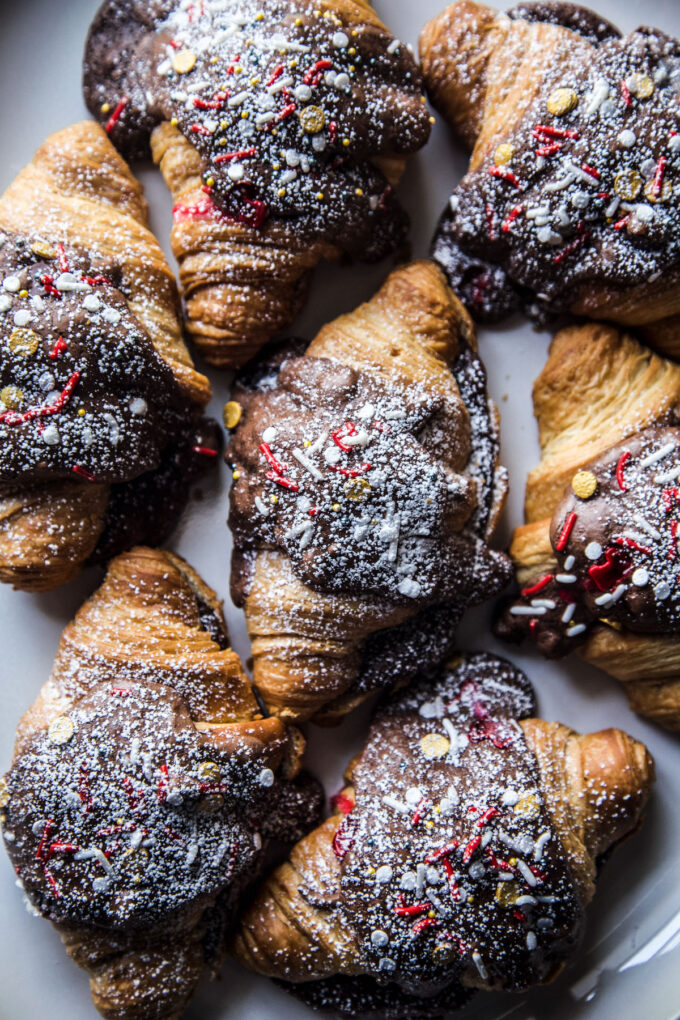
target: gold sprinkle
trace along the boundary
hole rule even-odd
[[[580,470],[573,476],[571,484],[573,492],[579,499],[586,500],[593,496],[597,489],[598,484],[597,479],[594,473],[589,471]]]
[[[224,797],[220,794],[208,794],[197,804],[196,811],[202,814],[213,814],[219,810],[224,805]]]
[[[195,67],[197,58],[195,53],[191,49],[186,49],[175,53],[172,61],[175,72],[179,74],[185,74],[191,72]]]
[[[673,192],[673,188],[670,181],[666,179],[662,181],[660,189],[655,186],[654,180],[649,181],[645,187],[644,192],[645,196],[651,203],[664,202],[668,201],[672,196]]]
[[[506,908],[514,906],[519,895],[519,885],[514,881],[509,881],[505,882],[499,882],[496,889],[495,898],[499,905]]]
[[[241,472],[237,470],[236,470],[232,472],[232,477],[234,480],[238,480],[241,476]]]
[[[86,413],[86,412],[85,408],[79,408],[77,413],[79,417],[84,417]]]
[[[264,20],[264,13],[260,12],[256,16],[255,20],[259,22]]]
[[[178,125],[178,120],[176,117],[172,117],[170,122],[172,126],[177,127]]]
[[[319,201],[323,201],[324,199],[324,194],[323,192],[319,192],[316,197]]]
[[[334,512],[338,512],[342,509],[341,508],[340,504],[336,503],[332,505],[332,509]]]
[[[303,22],[302,18],[298,18],[300,17],[296,18],[294,24],[298,27],[302,25],[304,23]]]
[[[215,181],[213,177],[208,177],[205,182],[208,187],[214,187],[215,183]]]
[[[428,819],[425,823],[425,827],[429,829],[433,828],[434,827],[434,823],[433,821]]]
[[[54,248],[46,242],[38,241],[31,245],[31,251],[37,256],[44,259],[50,260],[56,258],[56,252]]]
[[[236,427],[240,421],[242,416],[242,407],[238,401],[230,401],[225,404],[223,411],[223,421],[226,428],[230,430]]]
[[[100,109],[103,114],[107,114],[111,111],[111,107],[110,103],[106,102],[101,105]]]
[[[13,329],[8,342],[9,350],[14,353],[26,358],[33,356],[37,351],[40,341],[38,334],[30,329],[22,328]]]
[[[540,806],[536,794],[531,793],[522,795],[513,809],[515,813],[527,818],[532,818],[537,816],[540,812]]]
[[[430,918],[434,918],[436,915],[435,911],[433,910],[429,910],[427,916]]]
[[[5,807],[8,804],[10,797],[8,784],[3,776],[0,780],[0,809]]]
[[[74,733],[75,729],[74,723],[70,717],[66,715],[61,715],[54,719],[50,724],[48,730],[48,738],[51,743],[61,745],[68,743],[71,739]]]
[[[652,95],[655,89],[654,83],[650,77],[638,71],[632,75],[628,82],[628,86],[631,93],[640,99],[647,99]]]
[[[372,866],[367,867],[367,873],[368,875],[372,875],[376,873],[376,869]]]
[[[356,189],[355,190],[355,194],[360,197],[363,196],[364,193],[362,188],[358,188]]]
[[[23,289],[19,291],[19,297],[24,298],[28,298],[29,295],[27,290]]]
[[[459,955],[457,948],[451,943],[440,943],[432,950],[432,958],[439,964],[445,964],[450,963],[457,959]]]
[[[510,164],[515,154],[516,150],[514,146],[507,142],[505,142],[498,145],[494,153],[494,163],[498,166]]]
[[[0,399],[6,408],[16,410],[20,408],[24,398],[24,394],[17,386],[10,385],[3,388],[0,392]]]
[[[278,504],[279,500],[279,497],[275,495],[271,495],[269,498],[270,503],[274,505]]]
[[[344,486],[344,492],[347,498],[353,501],[360,502],[365,501],[368,497],[371,490],[371,486],[367,479],[363,478],[354,478],[348,480]]]
[[[352,57],[356,55],[357,51],[355,47],[350,47],[348,50],[348,54]]]
[[[210,761],[201,763],[198,769],[198,776],[201,781],[207,783],[219,783],[222,778],[222,772],[220,766],[214,762]]]
[[[304,440],[303,443],[304,448],[307,448],[311,446],[312,444],[310,440]]]
[[[427,119],[429,119],[429,123],[433,125],[436,124],[436,118],[433,116],[431,116]]]
[[[286,189],[284,188],[280,188],[277,193],[279,198],[280,197],[284,197],[286,194]]]
[[[345,138],[342,143],[344,147],[348,147],[350,146],[351,142],[349,138]]]
[[[618,173],[614,179],[614,189],[617,195],[626,201],[630,201],[636,198],[643,186],[643,180],[640,174],[636,171],[632,169],[627,169]]]
[[[447,754],[450,748],[450,741],[441,734],[431,733],[424,736],[420,741],[420,747],[422,752],[427,759],[435,759],[440,758]]]
[[[316,134],[325,128],[326,120],[324,112],[319,106],[309,106],[302,110],[299,117],[300,124],[304,132],[311,134]]]
[[[242,111],[240,115],[241,117],[241,119],[248,119],[249,117],[249,112],[247,111]]]
[[[547,105],[548,112],[556,116],[563,116],[574,110],[578,103],[578,96],[574,89],[568,88],[558,88],[553,91],[548,98]]]

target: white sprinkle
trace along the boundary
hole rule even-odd
[[[527,950],[531,951],[535,950],[537,946],[537,939],[536,935],[533,931],[529,931],[526,936],[526,940]]]
[[[505,806],[513,807],[519,802],[519,794],[515,789],[508,787],[503,792],[501,799],[501,803]]]
[[[338,49],[342,49],[347,47],[349,43],[349,38],[345,32],[339,31],[334,34],[331,41],[333,46]]]
[[[55,446],[60,443],[60,435],[57,426],[53,423],[47,425],[41,434],[41,439],[46,445]]]
[[[328,448],[324,451],[324,459],[328,465],[334,465],[338,463],[342,455],[342,451],[336,445]]]
[[[437,911],[437,912],[446,917],[447,911],[439,898],[429,889],[426,892],[426,898],[430,901]]]
[[[5,278],[3,282],[3,286],[5,290],[11,293],[17,293],[21,288],[21,283],[18,277],[14,276],[10,276]]]
[[[373,418],[375,414],[375,409],[374,405],[370,403],[367,403],[362,406],[357,413],[356,417],[360,420],[364,421],[369,420]]]
[[[588,544],[585,549],[585,554],[588,559],[595,561],[599,559],[602,555],[602,546],[597,542],[593,541]]]
[[[576,173],[569,173],[564,177],[554,182],[546,184],[544,190],[549,193],[554,193],[563,190],[572,184],[576,179]]]
[[[141,844],[144,837],[144,831],[141,829],[136,829],[133,833],[130,840],[130,848],[135,851]]]
[[[249,93],[246,91],[242,91],[228,99],[227,104],[229,108],[233,108],[237,107],[241,105],[245,102],[248,97]]]
[[[640,222],[647,223],[651,222],[654,218],[654,212],[651,206],[646,204],[637,204],[634,209],[634,215]]]
[[[561,617],[561,621],[566,624],[570,623],[575,613],[576,609],[576,603],[570,603],[566,608],[564,612]]]
[[[13,302],[11,297],[7,294],[2,294],[0,297],[0,313],[4,313],[9,310],[12,306]]]
[[[613,217],[618,209],[621,202],[620,196],[615,196],[614,198],[606,208],[605,211],[605,216],[609,218]]]
[[[661,538],[661,534],[648,522],[640,516],[636,516],[634,520],[637,525],[651,537],[658,540]]]
[[[90,852],[92,858],[97,860],[108,876],[113,875],[113,868],[102,851],[96,847],[91,847],[89,852]]]
[[[130,401],[129,406],[131,413],[136,416],[145,416],[148,411],[148,404],[142,397],[133,397]]]
[[[528,895],[524,895],[519,897],[516,901],[516,906],[523,906],[536,905],[538,901],[535,897]]]
[[[671,592],[670,586],[667,582],[663,581],[655,585],[654,592],[655,598],[659,601],[663,601],[669,597]]]
[[[421,588],[420,583],[409,578],[403,578],[397,586],[398,592],[404,596],[410,598],[415,598],[420,594]]]
[[[113,325],[117,325],[121,319],[121,313],[117,309],[107,307],[103,310],[102,316],[106,321]]]
[[[512,606],[510,610],[511,615],[522,616],[536,616],[545,615],[547,610],[544,608],[537,608],[518,606]]]
[[[452,785],[448,787],[446,796],[441,802],[439,806],[442,815],[448,815],[459,802],[459,795],[455,787]]]
[[[426,702],[421,705],[419,709],[419,713],[422,717],[427,719],[436,718],[440,719],[444,714],[444,705],[442,697],[438,696],[432,701]]]
[[[99,297],[95,294],[87,294],[83,301],[83,306],[86,310],[94,313],[99,311],[101,307],[101,303]]]
[[[308,450],[308,454],[312,455],[318,452],[327,440],[328,436],[328,432],[324,431],[317,439]]]
[[[599,606],[605,606],[612,601],[612,595],[606,592],[599,596],[595,600],[595,604]]]
[[[538,880],[526,863],[520,859],[517,859],[516,866],[529,886],[534,887],[538,884]]]
[[[576,575],[572,574],[563,573],[555,575],[555,580],[562,584],[571,584],[576,583],[577,579]]]
[[[258,126],[262,126],[275,120],[276,114],[272,112],[267,112],[258,114],[255,118],[255,124]]]
[[[310,473],[315,480],[319,481],[323,481],[323,475],[301,450],[295,448],[292,452],[293,457]]]
[[[260,496],[256,496],[254,501],[257,508],[261,515],[266,517],[270,515],[271,509],[264,504]]]
[[[98,877],[93,880],[92,887],[94,892],[107,892],[110,887],[110,883],[108,878],[104,877]]]
[[[609,98],[611,89],[609,83],[603,79],[599,79],[596,83],[594,88],[587,100],[587,104],[584,111],[587,118],[592,117],[595,113],[599,112],[605,100]]]
[[[633,131],[628,129],[623,129],[617,137],[617,140],[620,145],[625,148],[632,148],[636,143],[637,139]]]
[[[295,88],[294,92],[295,98],[299,101],[306,101],[310,99],[312,95],[312,91],[309,85],[304,84],[300,84]]]
[[[390,43],[387,48],[387,52],[390,56],[395,53],[399,50],[401,46],[401,42],[395,38]]]
[[[350,79],[348,74],[344,72],[337,74],[334,83],[334,87],[340,90],[345,90],[349,89],[350,83]]]
[[[383,416],[385,420],[396,420],[405,418],[406,414],[405,410],[402,408],[394,408],[394,409],[386,411]]]
[[[421,896],[423,893],[426,876],[426,867],[423,863],[417,864],[416,883],[416,892],[417,896]]]
[[[289,88],[295,81],[289,76],[283,76],[274,83],[266,88],[269,95],[274,95],[280,92],[285,88]]]
[[[278,434],[278,430],[272,426],[268,426],[262,434],[262,439],[264,443],[270,444],[274,442]]]
[[[454,194],[449,198],[449,207],[451,211],[455,213],[459,210],[460,204],[460,197]]]
[[[534,851],[534,860],[538,861],[541,859],[545,846],[552,836],[550,830],[545,830],[536,840]]]
[[[676,135],[671,137],[669,141],[668,146],[671,152],[675,154],[680,150],[680,135]]]
[[[556,604],[553,600],[549,599],[532,599],[531,605],[534,607],[549,609],[556,609]]]
[[[233,163],[228,167],[227,174],[231,181],[239,181],[243,179],[245,175],[245,169],[242,163]]]
[[[392,972],[396,969],[396,963],[393,959],[386,957],[380,959],[378,966],[379,971],[383,971]]]
[[[528,836],[512,836],[503,830],[499,830],[497,834],[499,839],[508,847],[518,852],[527,854],[533,852],[534,846],[533,840]]]
[[[389,865],[382,865],[377,870],[375,876],[377,882],[383,884],[390,882],[393,876],[393,868]]]
[[[269,788],[273,786],[275,777],[274,778],[274,773],[271,768],[263,768],[259,774],[258,779],[259,783],[264,786]]]
[[[383,801],[386,805],[403,814],[411,814],[412,812],[410,807],[391,795],[383,796]]]
[[[61,292],[81,292],[90,290],[89,285],[84,282],[79,280],[71,272],[64,272],[55,281],[55,288]]]
[[[195,861],[198,855],[199,847],[197,843],[192,843],[189,847],[186,857],[186,865],[191,866]]]
[[[359,446],[365,447],[370,441],[370,436],[365,430],[361,430],[355,435],[344,437],[343,442],[350,447]]]
[[[422,800],[424,795],[422,790],[417,787],[411,787],[406,791],[405,798],[408,804],[415,806]]]
[[[627,585],[620,584],[614,591],[612,594],[612,601],[617,602],[623,595],[627,589]]]
[[[680,477],[680,466],[676,466],[665,474],[657,475],[654,478],[654,482],[659,485],[664,485]]]
[[[377,949],[388,945],[389,939],[387,933],[379,929],[375,929],[371,935],[371,942]]]
[[[15,325],[19,327],[23,327],[27,325],[30,321],[32,317],[30,312],[25,309],[21,309],[15,313],[13,320]]]
[[[635,586],[642,587],[646,585],[649,580],[649,575],[647,569],[643,567],[634,570],[631,578],[632,582]]]
[[[488,980],[488,973],[481,956],[476,950],[472,954],[473,961],[482,980]]]
[[[567,637],[573,638],[583,633],[587,629],[585,624],[578,624],[571,628],[567,632]]]
[[[260,832],[253,832],[253,845],[256,850],[260,850],[262,847],[262,838]]]
[[[569,555],[565,561],[564,564],[565,569],[568,571],[572,569],[575,563],[575,558],[573,555]]]
[[[400,883],[400,888],[405,891],[412,891],[416,888],[417,880],[416,872],[408,871],[403,874]]]

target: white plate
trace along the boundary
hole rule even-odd
[[[604,870],[592,908],[584,946],[566,973],[552,986],[523,996],[480,995],[458,1016],[463,1020],[554,1018],[560,1020],[609,1020],[613,1017],[675,1020],[680,1013],[680,882],[680,746],[675,739],[633,715],[617,682],[578,661],[549,664],[533,653],[515,654],[508,656],[525,669],[537,688],[542,715],[587,731],[617,725],[646,743],[656,758],[658,781],[642,832],[620,849]],[[81,53],[88,25],[98,0],[24,0],[20,3],[0,2],[0,129],[3,142],[0,187],[5,188],[48,134],[86,116],[80,88]],[[67,958],[51,926],[26,914],[7,861],[0,861],[0,1016],[5,1020],[46,1017],[56,1020],[92,1020],[97,1016],[90,1001],[87,978]],[[0,590],[0,654],[3,711],[0,715],[0,768],[9,764],[16,723],[48,675],[61,631],[101,575],[95,570],[54,593],[36,595]],[[524,478],[539,456],[531,403],[531,383],[544,363],[548,338],[517,319],[510,327],[482,333],[481,350],[503,418],[503,461],[510,469],[511,491],[501,541],[521,519]],[[204,488],[203,499],[192,504],[171,543],[224,598],[233,645],[245,659],[250,654],[242,618],[227,599],[231,542],[225,525],[227,473],[222,467],[219,484]],[[451,190],[464,171],[465,160],[440,121],[427,148],[411,162],[401,193],[413,216],[414,255],[426,256],[432,231]],[[314,1015],[268,982],[228,964],[219,983],[203,986],[186,1014],[188,1020],[264,1020],[276,1014],[283,1020]],[[374,268],[323,268],[317,272],[311,301],[294,330],[311,339],[322,323],[371,296],[389,269],[385,264]],[[363,709],[334,731],[309,729],[310,762],[331,793],[339,789],[343,766],[362,745],[369,714]],[[598,0],[599,11],[627,31],[644,22],[680,35],[679,0]],[[444,6],[445,0],[376,0],[376,7],[398,37],[415,45],[420,28]],[[152,208],[152,225],[166,249],[170,225],[170,199],[158,174],[148,166],[139,169]],[[460,630],[461,647],[509,653],[488,635],[488,609],[469,614]],[[211,407],[218,418],[229,391],[226,377],[210,371],[215,396]]]

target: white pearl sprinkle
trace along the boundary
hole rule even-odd
[[[649,580],[649,575],[647,569],[643,567],[637,569],[633,572],[631,580],[634,585],[641,587],[645,586]]]
[[[0,295],[0,313],[3,313],[9,310],[12,306],[12,300],[10,296],[6,294],[2,294],[4,295]]]
[[[27,325],[30,321],[32,316],[30,312],[25,309],[21,309],[15,313],[13,321],[15,325],[19,327],[23,327]]]
[[[93,294],[88,294],[83,301],[83,307],[90,312],[98,312],[101,307],[101,302],[97,295]]]
[[[371,943],[377,948],[385,947],[389,942],[389,938],[386,932],[377,928],[371,935]]]
[[[129,406],[132,414],[138,416],[145,416],[148,410],[148,404],[142,397],[134,397],[130,402]]]
[[[5,290],[11,293],[15,293],[19,291],[21,287],[21,284],[19,278],[15,276],[10,276],[5,278],[3,282],[3,286]]]
[[[262,434],[262,438],[263,442],[269,444],[275,441],[278,434],[278,430],[272,426],[268,426]]]
[[[339,31],[334,34],[332,38],[332,44],[335,48],[342,49],[347,47],[349,43],[349,39],[346,33]]]
[[[245,169],[243,165],[239,163],[234,163],[229,166],[227,173],[230,180],[235,181],[242,180],[245,175]]]
[[[121,319],[121,313],[117,309],[111,308],[105,308],[104,312],[102,313],[102,317],[108,322],[113,325],[117,325]]]
[[[58,445],[60,441],[60,435],[57,427],[53,422],[43,430],[41,436],[42,440],[46,445],[53,446]]]
[[[593,541],[588,544],[585,549],[585,554],[588,559],[594,561],[600,558],[603,552],[602,547],[598,542]]]
[[[663,581],[655,585],[654,592],[655,598],[659,601],[664,601],[669,597],[671,592],[670,586],[667,582]]]
[[[338,463],[342,455],[340,449],[337,447],[328,447],[324,452],[324,459],[327,464],[333,465]]]
[[[405,798],[407,802],[412,805],[417,805],[421,801],[423,797],[423,793],[421,789],[417,787],[411,787],[406,791]]]
[[[375,877],[377,882],[383,884],[390,882],[393,876],[393,868],[389,865],[382,865],[377,869]]]
[[[258,779],[260,784],[266,787],[271,787],[274,783],[274,772],[269,768],[265,768],[261,770]]]
[[[632,130],[628,129],[623,129],[617,137],[617,140],[620,145],[625,148],[632,148],[637,141],[636,136]]]

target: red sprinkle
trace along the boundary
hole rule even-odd
[[[334,810],[338,810],[345,815],[350,814],[354,807],[354,801],[343,793],[341,792],[332,797],[330,801],[331,806]]]
[[[36,859],[42,860],[45,854],[45,848],[50,835],[56,830],[57,826],[55,821],[51,819],[46,821],[43,831],[36,853]]]
[[[422,819],[425,808],[429,802],[427,797],[423,797],[417,806],[411,820],[411,826],[416,827]]]
[[[620,230],[624,228],[630,219],[630,214],[629,214],[622,218],[614,224],[614,230]]]
[[[631,456],[630,451],[624,451],[618,461],[616,469],[616,479],[620,490],[625,492],[628,491],[628,487],[625,483],[624,478],[624,470],[627,463]]]
[[[293,482],[289,479],[272,471],[266,473],[267,479],[271,480],[282,487],[292,491],[299,491],[299,485]]]
[[[442,863],[447,876],[451,896],[454,901],[460,901],[460,890],[458,886],[453,866],[448,858],[444,858]]]
[[[676,503],[680,502],[680,489],[673,487],[675,488],[666,488],[663,492],[664,511],[666,514],[670,512],[673,506],[674,500]]]
[[[475,836],[466,846],[463,853],[463,862],[464,864],[468,863],[471,858],[481,844],[481,836]]]
[[[411,905],[403,905],[403,896],[399,906],[394,908],[394,912],[399,916],[416,916],[428,912],[431,908],[429,901]]]
[[[121,99],[111,115],[105,126],[105,130],[107,134],[111,132],[117,123],[129,101],[129,97],[126,96]]]
[[[284,65],[281,64],[277,66],[268,82],[266,84],[267,88],[274,84],[279,77],[283,74],[284,70]]]
[[[510,170],[506,168],[497,166],[488,167],[488,173],[492,176],[499,178],[512,184],[520,191],[522,187],[516,175]]]
[[[97,482],[97,477],[79,465],[74,465],[72,468],[72,472],[77,475],[92,483]]]
[[[659,197],[661,193],[667,162],[666,156],[661,156],[658,162],[655,175],[652,186],[652,193],[655,198]]]
[[[631,95],[630,90],[625,80],[622,80],[620,84],[622,94],[624,101],[626,107],[631,107],[632,103]]]
[[[634,540],[624,536],[619,536],[614,538],[614,542],[619,545],[628,547],[647,555],[651,554],[651,550],[647,547],[640,545]]]
[[[597,180],[601,180],[601,173],[595,168],[585,163],[583,163],[581,167],[582,171],[591,176]]]
[[[158,784],[157,797],[159,803],[163,803],[166,801],[168,793],[168,769],[167,764],[163,763],[160,767],[161,777]]]
[[[459,840],[455,840],[430,853],[425,859],[426,864],[434,863],[446,858],[458,848],[459,844]]]
[[[524,205],[515,206],[506,219],[502,226],[502,230],[505,232],[509,232],[514,222],[522,213],[524,209]]]
[[[579,234],[555,256],[553,261],[558,264],[581,247],[586,242],[590,235],[590,231],[583,229],[583,224],[579,224]]]
[[[414,924],[412,930],[413,935],[417,936],[427,929],[433,926],[437,926],[439,922],[433,918],[424,918]]]
[[[276,473],[282,475],[285,471],[285,467],[281,465],[272,453],[269,445],[265,443],[261,443],[259,447],[260,451]]]
[[[54,277],[46,274],[41,277],[41,282],[47,294],[61,299],[62,296],[58,289],[54,286]]]
[[[73,373],[64,389],[57,400],[52,404],[37,408],[30,409],[22,414],[14,411],[6,411],[0,414],[0,423],[4,423],[10,425],[20,424],[34,419],[53,415],[60,412],[67,404],[80,377],[80,372],[77,371]]]
[[[678,524],[677,520],[670,521],[671,540],[671,544],[669,548],[668,555],[668,560],[675,560],[677,553],[678,529]]]
[[[338,126],[336,120],[331,120],[328,125],[329,131],[329,138],[332,144],[336,141],[338,134]]]
[[[56,246],[60,268],[63,273],[69,272],[69,265],[68,260],[66,256],[64,245],[60,241]]]
[[[554,578],[554,574],[547,574],[532,586],[522,589],[521,594],[524,597],[529,597],[539,593],[547,587]]]
[[[339,859],[343,859],[352,847],[354,843],[355,839],[354,833],[356,825],[356,820],[354,816],[348,815],[343,819],[335,833],[332,843],[332,848],[335,854]]]
[[[304,84],[315,86],[317,85],[321,78],[322,72],[332,67],[332,61],[325,59],[316,62],[306,73],[303,79]]]
[[[535,138],[547,138],[570,139],[577,140],[580,136],[578,131],[570,129],[561,129],[555,128],[549,125],[537,125],[534,130],[533,134]]]
[[[191,131],[196,134],[203,136],[211,136],[212,132],[205,127],[197,123],[191,125]]]
[[[257,154],[257,149],[253,147],[249,149],[240,151],[222,154],[215,158],[215,164],[221,164],[235,160],[239,160],[249,158]]]
[[[476,824],[478,828],[482,828],[493,818],[499,814],[499,810],[495,807],[491,807],[477,820]]]
[[[487,203],[485,209],[486,213],[487,227],[489,239],[492,241],[496,240],[495,221],[495,216],[493,207],[491,203]]]
[[[207,447],[199,445],[193,446],[193,452],[197,453],[197,454],[214,458],[218,456],[218,452],[217,451]]]
[[[555,546],[555,551],[560,552],[565,549],[578,516],[575,512],[571,512],[567,517],[565,524]]]
[[[550,156],[560,151],[563,147],[563,142],[552,142],[536,150],[536,155],[541,157]]]
[[[89,770],[84,762],[80,767],[78,787],[78,794],[81,801],[85,806],[85,814],[88,813],[92,805],[92,797],[89,782]]]
[[[62,336],[60,336],[55,343],[53,348],[49,356],[52,360],[56,360],[61,353],[67,350],[67,345]]]
[[[293,114],[297,108],[295,103],[291,102],[283,108],[283,109],[277,116],[273,123],[279,123]]]

